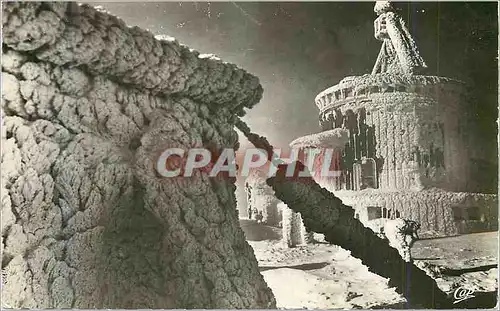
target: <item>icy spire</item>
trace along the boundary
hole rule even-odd
[[[376,1],[374,8],[374,12],[379,16],[374,22],[375,38],[383,42],[378,58],[372,71],[372,74],[389,72],[391,73],[413,74],[422,69],[427,67],[419,52],[415,42],[405,25],[404,20],[395,11],[390,1]]]
[[[376,1],[375,8],[374,6],[374,11],[378,16],[382,14],[393,10],[394,9],[391,2],[389,1]]]

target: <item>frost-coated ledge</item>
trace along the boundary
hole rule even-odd
[[[337,106],[342,105],[344,101],[349,102],[355,100],[363,100],[376,94],[380,94],[392,92],[398,92],[412,94],[421,94],[434,97],[439,95],[441,90],[445,90],[452,93],[462,94],[464,89],[465,84],[461,81],[445,77],[435,76],[401,74],[383,73],[378,74],[367,74],[360,76],[352,76],[344,78],[337,84],[324,90],[317,95],[314,102],[321,111],[332,106]]]
[[[90,6],[64,2],[5,2],[3,6],[3,43],[14,50],[28,52],[36,58],[59,66],[78,67],[93,74],[106,75],[109,79],[141,89],[147,89],[154,94],[163,95],[177,94],[203,103],[223,106],[242,114],[243,107],[252,108],[261,98],[263,91],[258,78],[232,64],[223,62],[215,57],[206,57],[170,38],[155,37],[152,33],[137,27],[129,27],[120,19]]]
[[[290,143],[290,147],[299,148],[336,148],[343,149],[346,143],[349,141],[348,132],[346,129],[341,129],[337,128],[339,129],[335,129],[300,137],[296,139]]]
[[[379,189],[367,189],[360,191],[333,191],[333,193],[341,199],[343,203],[354,207],[361,220],[370,227],[370,213],[376,209],[390,211],[399,213],[401,218],[414,219],[421,223],[420,237],[437,237],[493,230],[497,229],[498,210],[498,199],[496,195],[492,194],[461,192],[451,192],[436,188],[430,188],[422,191],[398,189],[383,190]],[[468,209],[472,209],[477,215],[483,215],[484,219],[468,219]],[[382,212],[382,217],[387,219],[387,215]]]

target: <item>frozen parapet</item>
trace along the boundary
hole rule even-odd
[[[291,147],[304,148],[314,147],[333,148],[337,148],[342,149],[349,140],[349,132],[345,129],[338,128],[336,129],[330,130],[319,133],[309,135],[298,138],[291,142],[290,145]]]

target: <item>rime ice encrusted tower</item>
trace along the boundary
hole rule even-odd
[[[373,11],[378,15],[374,23],[375,38],[383,42],[371,75],[348,77],[317,95],[315,102],[320,111],[319,116],[322,133],[302,137],[295,141],[318,141],[317,137],[341,129],[348,131],[348,139],[339,154],[341,176],[336,178],[316,178],[318,183],[341,198],[345,204],[353,206],[362,222],[373,228],[385,218],[402,217],[420,221],[423,235],[439,236],[478,231],[494,230],[498,227],[497,199],[495,195],[476,193],[474,182],[470,177],[469,157],[467,147],[468,136],[465,103],[464,83],[444,77],[421,75],[427,67],[417,47],[402,18],[387,1],[378,1]],[[308,148],[325,148],[320,144],[309,143]]]

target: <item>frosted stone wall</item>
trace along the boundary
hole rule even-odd
[[[360,109],[364,110],[364,125],[374,131],[373,138],[367,136],[368,143],[367,148],[374,148],[373,157],[377,159],[378,179],[378,188],[383,189],[415,189],[437,187],[453,191],[467,191],[468,164],[469,160],[465,144],[465,117],[463,119],[462,84],[456,81],[444,78],[423,76],[405,76],[382,74],[347,78],[337,85],[319,94],[316,101],[321,111],[320,116],[321,120],[330,120],[332,127],[350,127],[346,120],[350,112],[354,119],[359,118]],[[358,127],[350,128],[351,136],[359,131]],[[372,150],[366,150],[368,155]],[[339,122],[338,117],[344,118]],[[350,144],[357,144],[355,140]]]
[[[383,218],[390,218],[396,216],[421,222],[421,229],[419,233],[422,237],[429,236],[441,236],[484,231],[498,230],[498,200],[496,195],[444,191],[436,189],[432,189],[418,192],[410,191],[388,191],[384,192],[368,189],[356,192],[350,191],[338,191],[334,194],[339,197],[344,204],[353,206],[360,220],[367,226],[372,221],[379,221]]]
[[[458,123],[458,116],[456,112],[447,110],[439,111],[439,103],[428,97],[401,93],[403,94],[395,94],[374,96],[372,104],[380,108],[371,110],[372,105],[365,105],[368,112],[366,119],[368,125],[374,125],[377,148],[376,155],[381,161],[379,184],[381,189],[404,189],[437,187],[454,191],[466,191],[467,171],[466,167],[468,160],[466,151],[461,152],[464,141],[459,138]]]
[[[7,2],[3,4],[2,117],[2,276],[2,307],[31,308],[274,308],[276,301],[259,272],[256,259],[238,223],[234,180],[226,178],[209,179],[206,172],[198,172],[191,178],[159,178],[154,167],[158,155],[167,147],[206,147],[215,150],[238,147],[238,135],[233,129],[235,113],[241,115],[244,107],[250,108],[260,100],[262,89],[257,78],[213,57],[203,56],[173,40],[157,40],[150,33],[135,27],[130,28],[117,18],[89,7],[70,3]]]

